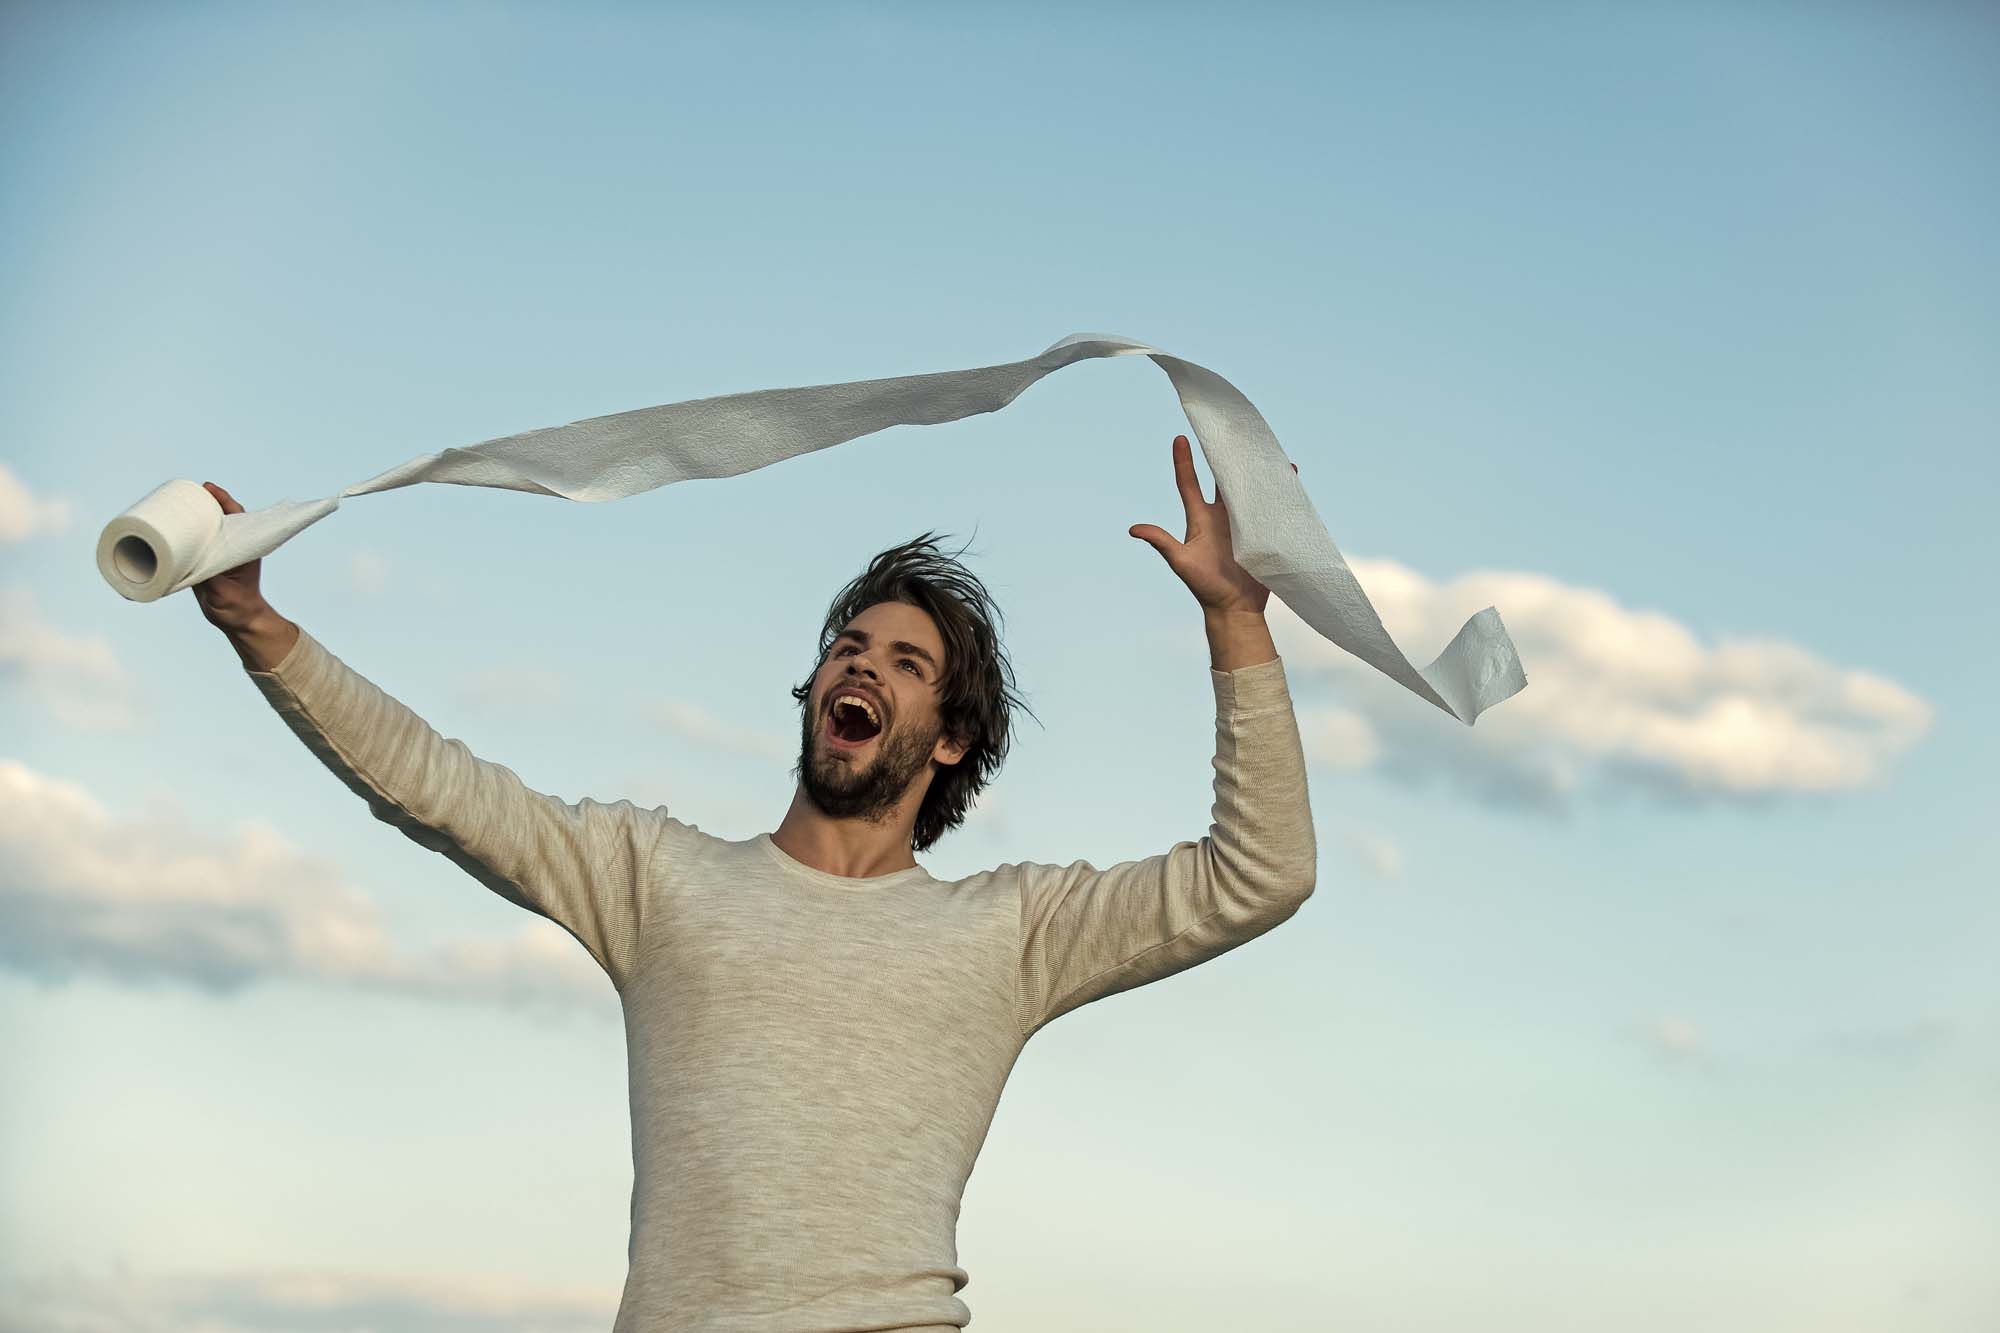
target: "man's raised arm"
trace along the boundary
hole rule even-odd
[[[1158,855],[1097,870],[1089,863],[1021,866],[1022,947],[1019,1020],[1024,1039],[1056,1017],[1094,999],[1166,977],[1235,948],[1293,916],[1315,887],[1317,854],[1302,750],[1281,661],[1273,651],[1267,659],[1230,670],[1211,665],[1216,711],[1212,821],[1207,836]],[[1257,656],[1256,644],[1271,642],[1260,617],[1210,629],[1212,663]]]
[[[1294,915],[1315,886],[1317,855],[1302,748],[1283,668],[1263,616],[1269,591],[1234,560],[1226,506],[1203,501],[1186,437],[1175,437],[1175,479],[1186,509],[1187,535],[1179,542],[1154,525],[1134,525],[1129,533],[1153,545],[1201,604],[1210,650],[1216,733],[1213,821],[1208,836],[1159,855],[1098,871],[1088,863],[1021,866],[1020,1022],[1024,1038],[1059,1015],[1096,998],[1167,976],[1232,949]]]
[[[253,561],[193,586],[205,617],[225,633],[254,683],[287,725],[323,764],[367,802],[372,813],[422,846],[441,852],[502,897],[556,922],[578,939],[620,988],[637,954],[645,902],[643,885],[668,820],[662,810],[636,810],[628,800],[607,805],[587,798],[573,804],[529,788],[509,768],[477,757],[460,740],[443,738],[417,715],[329,652],[314,637],[272,609],[259,590],[261,561]],[[243,510],[224,490],[209,484],[227,514]]]

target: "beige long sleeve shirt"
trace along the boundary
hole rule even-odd
[[[726,841],[657,808],[546,796],[430,726],[304,633],[273,671],[248,673],[291,730],[383,821],[453,861],[500,895],[565,927],[606,971],[621,997],[627,1039],[634,1171],[628,1274],[613,1333],[846,1333],[963,1328],[971,1319],[955,1242],[960,1201],[1009,1074],[1029,1036],[1078,1005],[1177,973],[1246,942],[1292,916],[1312,890],[1317,859],[1303,756],[1281,660],[1211,675],[1215,698],[1214,821],[1205,837],[1120,865],[1010,863],[947,883],[916,867],[872,878],[839,877],[792,860],[765,835]]]

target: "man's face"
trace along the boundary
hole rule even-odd
[[[797,773],[804,793],[821,812],[832,818],[858,818],[875,822],[887,820],[913,782],[924,778],[933,760],[949,765],[963,755],[963,748],[941,737],[938,697],[945,660],[942,640],[929,614],[909,604],[889,602],[872,605],[850,621],[829,648],[802,711],[801,750]],[[858,691],[874,708],[872,723],[850,705],[835,707],[843,692]],[[874,731],[854,744],[839,739],[844,732]]]

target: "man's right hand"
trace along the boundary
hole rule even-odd
[[[227,635],[248,668],[267,672],[283,659],[297,639],[297,626],[275,613],[260,590],[261,557],[222,572],[191,586],[205,619]],[[206,481],[203,485],[217,501],[225,515],[244,512],[244,507],[221,486]]]
[[[212,624],[227,633],[239,632],[270,611],[260,589],[261,557],[218,574],[191,586],[203,615]],[[220,505],[225,515],[244,512],[244,508],[223,488],[211,482],[203,482],[204,486]]]

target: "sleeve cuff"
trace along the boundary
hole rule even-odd
[[[1210,668],[1218,719],[1270,711],[1290,710],[1291,702],[1282,657],[1228,672]]]
[[[323,674],[328,651],[304,629],[300,628],[298,637],[283,659],[267,672],[245,667],[246,673],[272,704],[278,708],[296,707],[296,701],[310,691],[311,682]]]

